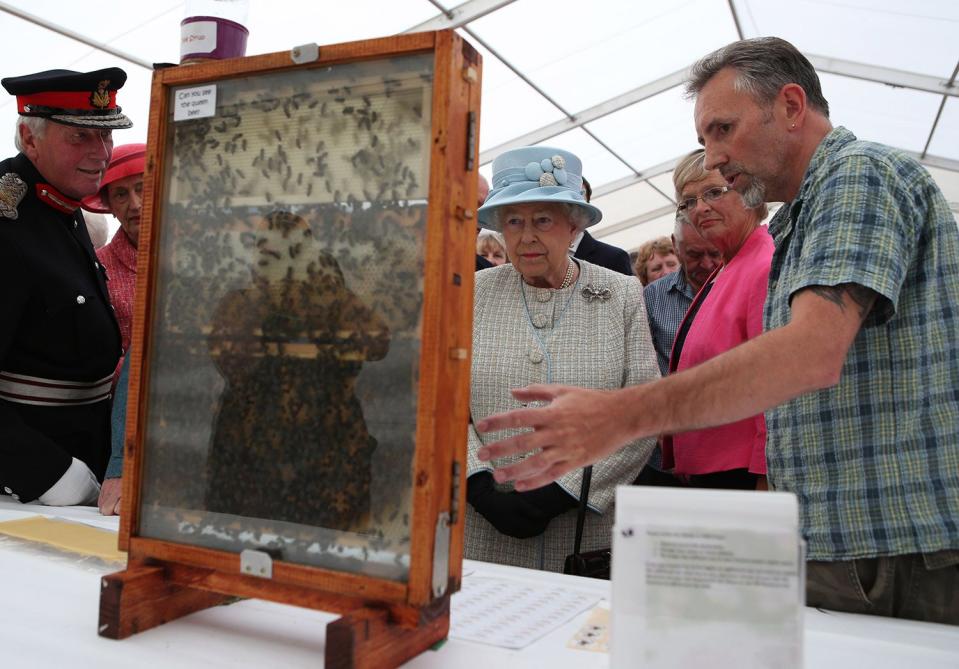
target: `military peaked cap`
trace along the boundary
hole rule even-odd
[[[127,74],[121,68],[109,68],[85,73],[59,69],[21,76],[4,78],[0,82],[7,92],[16,96],[19,115],[44,117],[65,125],[107,129],[123,129],[133,127],[130,119],[121,113],[121,108],[116,103],[116,92],[126,82]]]

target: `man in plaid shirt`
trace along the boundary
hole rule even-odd
[[[704,58],[693,68],[688,89],[696,97],[695,122],[709,169],[718,169],[748,203],[779,200],[785,203],[768,227],[776,242],[764,315],[766,333],[704,364],[656,382],[608,393],[544,385],[513,391],[519,402],[550,401],[548,407],[518,410],[477,422],[480,432],[528,426],[536,429],[479,450],[480,460],[542,450],[497,472],[497,480],[516,479],[516,490],[527,490],[610,453],[632,438],[728,423],[767,409],[769,487],[797,494],[802,531],[808,542],[807,604],[833,609],[959,624],[959,356],[955,340],[959,327],[959,231],[947,203],[928,173],[914,160],[889,147],[857,140],[846,128],[833,128],[814,67],[790,44],[776,37],[738,41]]]

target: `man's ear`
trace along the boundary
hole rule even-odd
[[[18,131],[23,152],[32,162],[36,162],[39,154],[37,143],[37,136],[24,122],[18,125]]]
[[[782,87],[779,94],[778,99],[786,121],[788,125],[794,128],[802,126],[807,110],[807,100],[805,91],[799,84],[789,83]]]

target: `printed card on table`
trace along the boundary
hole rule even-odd
[[[612,668],[638,666],[646,668],[693,666],[788,669],[802,666],[803,565],[796,499],[792,494],[714,490],[646,489],[621,487],[617,496],[617,518],[613,542],[611,661]]]

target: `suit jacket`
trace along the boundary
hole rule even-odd
[[[84,462],[97,477],[102,479],[110,453],[110,384],[121,353],[120,331],[110,302],[105,273],[94,251],[78,205],[54,190],[24,155],[0,162],[0,199],[5,204],[0,211],[0,411],[0,488],[24,502],[32,501],[55,484],[66,471],[74,457]]]
[[[474,420],[519,407],[509,390],[533,383],[558,383],[598,389],[612,389],[638,384],[660,376],[647,321],[640,282],[580,260],[581,274],[575,286],[560,291],[526,286],[513,265],[507,264],[480,272],[475,279],[473,347],[470,412]],[[543,535],[519,540],[503,534],[467,504],[465,556],[469,558],[561,572],[565,556],[572,552],[577,514],[575,508],[552,519]],[[631,484],[650,455],[656,439],[648,438],[630,444],[594,465],[582,545],[584,551],[610,546],[615,486]],[[506,459],[492,463],[479,461],[475,455],[480,445],[519,433],[515,430],[480,435],[470,424],[468,432],[468,475],[516,460]],[[580,497],[581,469],[560,478],[557,482],[574,500]],[[607,297],[589,299],[583,291],[588,288]]]
[[[595,239],[585,230],[584,235],[575,253],[574,257],[625,275],[633,276],[633,270],[627,251]]]
[[[475,271],[479,271],[485,269],[495,266],[483,257],[477,254],[476,259]]]

